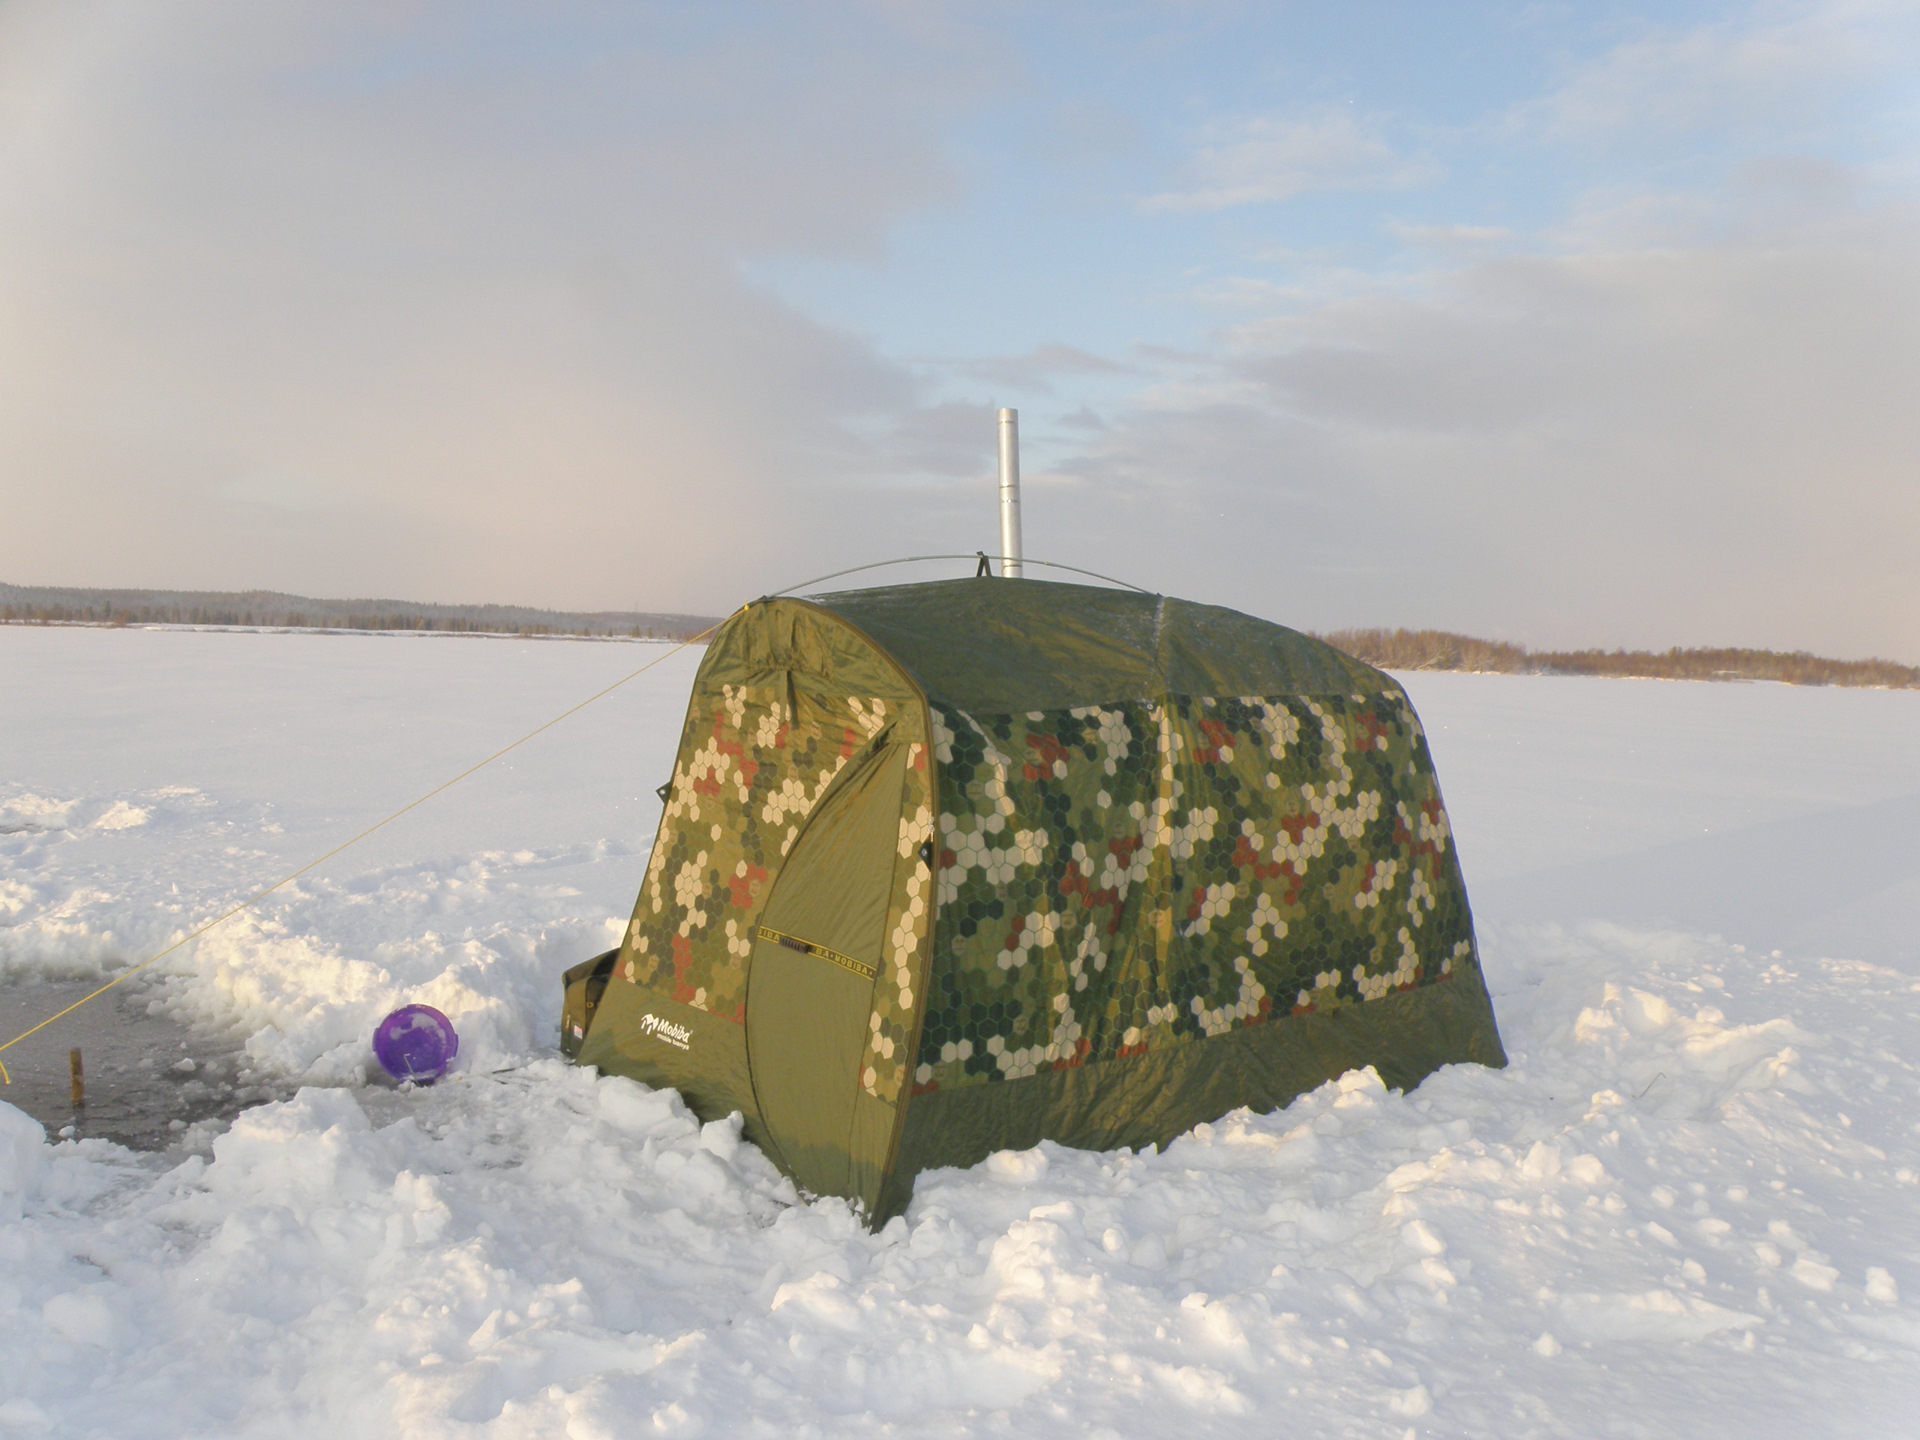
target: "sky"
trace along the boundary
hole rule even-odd
[[[1542,646],[1744,645],[1920,660],[1920,0],[1773,0],[1743,4],[1148,3],[417,3],[0,2],[0,581],[716,612],[835,570],[903,556],[997,549],[994,408],[1021,411],[1027,554],[1306,628],[1433,626]],[[960,573],[952,562],[876,572],[873,582]]]

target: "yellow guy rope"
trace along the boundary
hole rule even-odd
[[[122,972],[104,985],[0,1046],[0,1053],[35,1034],[134,975],[151,966],[398,819],[683,650],[708,638],[724,621],[688,639],[465,770],[185,936],[138,965]],[[0,1061],[0,1081],[11,1085],[11,1076]]]

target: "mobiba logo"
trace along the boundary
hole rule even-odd
[[[641,1019],[640,1028],[643,1033],[684,1051],[690,1049],[690,1031],[685,1027],[663,1019],[652,1013],[647,1013]]]

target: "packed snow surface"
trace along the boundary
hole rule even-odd
[[[805,1203],[727,1119],[702,1126],[676,1098],[553,1059],[560,970],[610,944],[636,891],[696,656],[681,654],[166,962],[155,1002],[303,1090],[148,1155],[96,1140],[54,1142],[19,1110],[0,1105],[0,1433],[72,1436],[1236,1436],[1911,1436],[1920,1406],[1920,746],[1920,694],[1532,677],[1406,676],[1433,739],[1511,1067],[1446,1069],[1404,1095],[1357,1071],[1271,1115],[1233,1114],[1156,1152],[1091,1154],[1048,1146],[922,1177],[908,1215],[869,1235],[839,1201]],[[644,645],[0,627],[0,970],[15,978],[102,976],[149,953],[661,651]],[[445,1010],[463,1037],[456,1076],[429,1090],[370,1085],[373,1026],[409,1000]]]

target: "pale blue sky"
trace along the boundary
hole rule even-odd
[[[893,224],[881,254],[748,256],[751,276],[826,323],[850,328],[957,399],[1024,401],[1033,443],[1043,417],[1124,401],[1140,378],[1091,368],[1054,372],[1042,397],[977,368],[1063,344],[1124,367],[1142,346],[1205,350],[1247,318],[1304,314],[1327,302],[1369,293],[1421,295],[1463,258],[1580,254],[1588,225],[1616,207],[1719,208],[1768,163],[1829,164],[1880,201],[1908,198],[1916,76],[1912,47],[1843,68],[1824,56],[1778,75],[1793,37],[1759,35],[1755,19],[1819,30],[1820,12],[1710,5],[1082,5],[1007,19],[997,30],[1003,84],[945,126],[947,153],[960,178],[953,194]],[[1668,217],[1679,238],[1707,239],[1717,215]],[[1828,44],[1869,44],[1871,12]],[[1682,94],[1646,104],[1665,72]],[[1912,11],[1888,27],[1914,38]]]
[[[991,406],[1019,406],[1026,440],[1028,551],[1305,626],[1431,624],[1544,644],[1749,644],[1920,659],[1920,406],[1920,5],[1911,0],[1696,4],[646,4],[0,3],[0,504],[0,579],[711,610],[842,564],[993,544]]]

